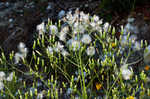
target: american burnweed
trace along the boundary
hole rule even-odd
[[[149,98],[150,89],[149,84],[149,71],[144,68],[147,64],[148,59],[146,58],[149,54],[147,43],[140,42],[140,48],[135,48],[133,39],[130,39],[130,34],[125,34],[122,27],[120,39],[115,38],[115,28],[108,23],[103,23],[102,19],[95,15],[91,16],[80,11],[77,9],[73,15],[72,12],[68,12],[66,16],[58,21],[60,22],[54,24],[50,19],[47,24],[43,23],[37,26],[38,33],[34,42],[31,55],[25,53],[25,57],[21,57],[16,63],[15,52],[11,52],[8,60],[2,52],[1,54],[0,63],[1,67],[0,67],[2,75],[0,77],[0,82],[1,96],[8,99],[11,98],[31,99],[35,98],[39,99],[46,98],[61,98],[65,99],[76,98],[87,99],[96,98],[119,99],[130,99],[141,98],[145,97]],[[135,61],[130,60],[132,55],[137,51],[144,54],[144,57],[142,56]],[[20,42],[17,53],[29,52],[24,44]],[[145,63],[136,65],[143,60],[140,59],[147,59]]]

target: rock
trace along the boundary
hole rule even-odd
[[[126,32],[130,32],[132,36],[133,35],[136,35],[137,37],[137,39],[138,41],[143,40],[147,40],[150,44],[150,20],[145,20],[144,17],[143,13],[137,13],[137,14],[133,16],[134,15],[131,15],[129,16],[128,21],[130,20],[129,19],[135,19],[130,22],[128,22],[127,23],[125,26],[125,30]]]
[[[65,12],[66,11],[62,10],[58,13],[58,19],[60,19],[64,17],[65,16]]]
[[[55,17],[55,12],[54,6],[55,8],[54,3],[49,3],[50,6],[51,4],[51,9],[49,8],[44,10],[44,11],[40,9],[42,5],[38,4],[36,4],[33,2],[26,3],[21,1],[18,1],[14,2],[0,2],[0,45],[4,50],[7,53],[11,52],[12,50],[17,51],[17,46],[19,43],[20,42],[24,42],[27,46],[28,47],[32,47],[33,37],[33,35],[36,31],[36,26],[42,22],[43,20],[47,20],[49,16],[51,19]],[[44,4],[45,8],[48,4],[48,1],[47,4]]]
[[[33,2],[26,2],[14,0],[9,0],[5,2],[0,2],[0,45],[4,50],[7,53],[11,52],[12,50],[16,51],[18,43],[20,42],[24,42],[27,46],[28,47],[32,47],[33,37],[33,35],[36,31],[36,26],[42,22],[42,21],[46,21],[47,23],[48,18],[55,22],[58,21],[58,18],[62,18],[69,9],[71,8],[75,9],[85,5],[86,3],[87,5],[88,3],[89,7],[87,6],[90,11],[94,11],[93,10],[99,3],[98,1],[94,1],[94,3],[90,1],[82,0],[81,2],[78,0],[74,2],[71,0],[66,1],[64,0],[63,1],[59,0],[58,1],[54,0],[53,0],[49,2],[37,2],[39,3]],[[90,6],[94,4],[96,6]]]

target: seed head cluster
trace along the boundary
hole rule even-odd
[[[53,25],[55,24],[46,25],[49,27],[48,34],[51,38],[51,34],[59,39],[55,42],[54,46],[49,45],[47,48],[48,52],[52,54],[54,52],[52,51],[59,52],[64,56],[69,55],[69,50],[76,51],[80,50],[83,46],[83,45],[86,46],[87,49],[84,51],[88,54],[87,55],[91,56],[95,54],[95,46],[91,46],[93,45],[93,41],[91,33],[95,31],[101,31],[104,29],[108,29],[109,25],[110,27],[109,23],[106,23],[102,29],[102,26],[103,22],[101,21],[99,17],[95,15],[93,16],[89,16],[89,14],[86,14],[78,9],[77,9],[73,15],[72,13],[74,12],[70,11],[68,12],[65,17],[62,18],[61,21],[66,24],[62,24],[59,29],[57,24]],[[41,34],[40,31],[46,32],[44,23],[42,23],[37,26],[37,30],[39,31],[39,34]],[[90,32],[89,30],[90,28]],[[62,42],[64,43],[61,43]]]
[[[7,78],[6,75],[3,71],[0,71],[0,90],[3,90],[4,88],[5,87],[3,82],[6,81],[12,81],[13,79],[13,77],[14,73],[12,71],[8,76]]]
[[[20,60],[26,58],[28,51],[28,50],[23,42],[20,42],[18,46],[18,51],[19,52],[15,53],[14,59],[15,57],[15,64],[19,63]]]

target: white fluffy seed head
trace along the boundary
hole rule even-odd
[[[66,16],[66,17],[68,20],[72,20],[72,16],[73,18],[72,14],[72,13],[73,12],[69,11]]]
[[[50,46],[48,46],[47,49],[48,53],[53,54],[53,48]]]
[[[73,34],[78,34],[79,33],[83,34],[85,31],[85,29],[83,25],[79,25],[79,26],[74,28],[73,30]]]
[[[43,92],[39,92],[41,93],[38,93],[37,98],[38,99],[43,99],[44,95]]]
[[[22,54],[23,58],[26,58],[27,56],[28,50],[29,49],[25,48],[21,50],[20,49],[20,54]]]
[[[96,24],[95,22],[91,22],[90,24],[92,28],[95,28]]]
[[[99,17],[95,15],[93,17],[94,22],[98,22],[99,21]]]
[[[70,27],[66,26],[61,29],[61,33],[68,33],[69,32],[69,28]]]
[[[90,43],[92,40],[89,34],[84,34],[82,38],[81,37],[81,42],[85,44],[90,44]]]
[[[60,33],[59,35],[59,39],[62,41],[66,41],[66,35],[68,34],[64,33]]]
[[[133,75],[133,72],[131,70],[127,69],[123,69],[122,72],[122,76],[124,80],[130,80]]]
[[[88,23],[89,21],[89,16],[90,15],[86,14],[82,16],[81,15],[80,20],[84,22],[82,23]]]
[[[37,25],[36,30],[40,32],[39,33],[47,31],[46,30],[44,22],[40,23],[42,24]]]
[[[85,29],[83,25],[79,25],[78,31],[80,31],[78,32],[83,34],[85,31]]]
[[[87,55],[92,56],[95,54],[95,48],[93,46],[89,46],[91,47],[88,47],[86,51]]]
[[[0,82],[4,80],[5,80],[5,74],[2,70],[0,73]]]
[[[57,34],[58,33],[58,29],[57,26],[53,25],[52,25],[49,27],[50,29],[49,33],[52,34]]]
[[[12,81],[13,79],[13,73],[12,71],[6,79],[8,81]]]
[[[110,26],[110,25],[107,21],[104,25],[103,29],[105,30],[103,31],[108,31],[108,30]]]
[[[131,77],[133,76],[133,73],[132,68],[128,69],[128,64],[123,64],[125,65],[121,66],[120,71],[121,69],[122,76],[124,80],[128,80],[132,78]]]
[[[20,42],[18,46],[18,49],[21,50],[25,48],[26,47],[24,43],[22,42]]]
[[[15,57],[14,55],[15,60],[15,64],[19,63],[19,62],[23,57],[23,55],[19,53],[15,53]]]
[[[20,53],[24,56],[22,57],[26,57],[28,52],[28,49],[27,49],[25,44],[22,42],[20,42],[18,46],[19,53]]]
[[[62,50],[63,50],[64,46],[64,44],[63,46],[60,42],[56,42],[55,44],[54,51],[59,52]]]
[[[64,56],[68,56],[69,54],[66,50],[62,50],[61,54]]]
[[[102,19],[98,21],[97,24],[100,25],[104,22],[103,21]]]

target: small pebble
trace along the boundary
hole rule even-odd
[[[13,19],[11,18],[10,17],[9,22],[13,22]]]
[[[58,18],[60,19],[65,16],[65,12],[66,11],[62,10],[58,13]]]
[[[52,7],[49,3],[46,9],[48,10],[52,9]]]

